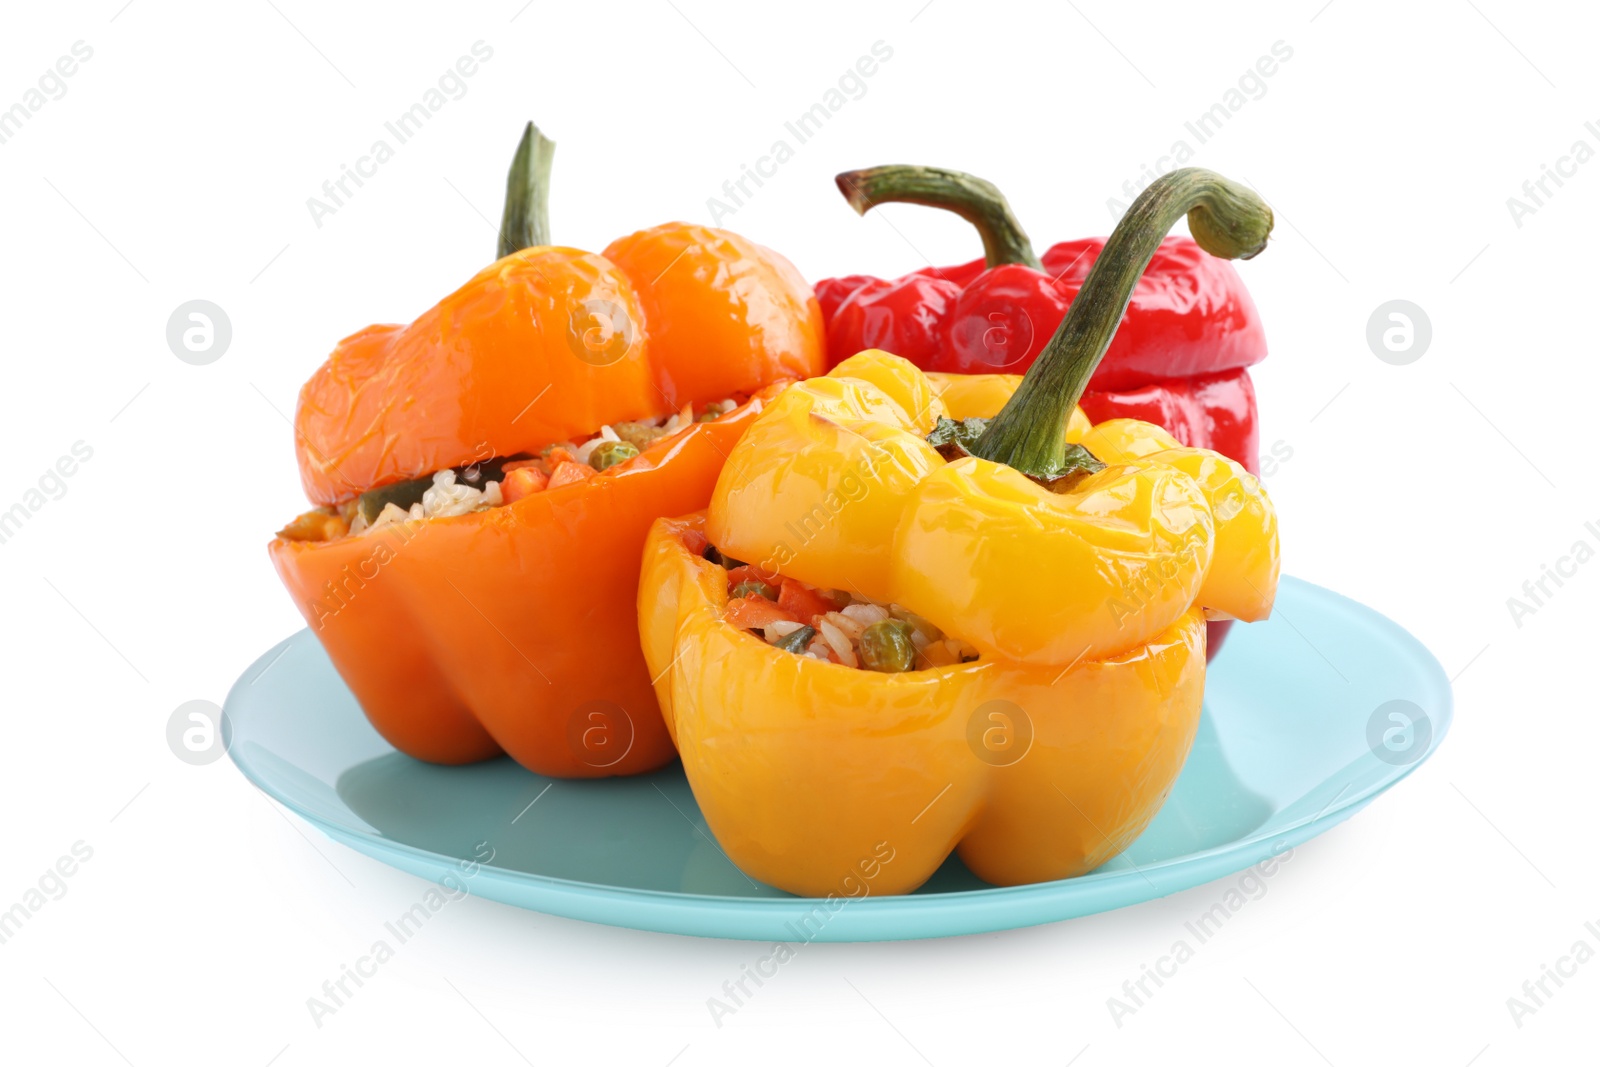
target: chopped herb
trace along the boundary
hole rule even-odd
[[[810,626],[804,626],[781,638],[774,647],[796,654],[803,654],[817,634],[817,630]]]

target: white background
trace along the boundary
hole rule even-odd
[[[406,1062],[1106,1064],[1256,1058],[1286,1064],[1591,1062],[1600,963],[1588,964],[1519,1028],[1505,1003],[1600,920],[1594,820],[1596,563],[1587,563],[1519,626],[1506,602],[1581,539],[1600,547],[1594,472],[1594,265],[1600,162],[1583,165],[1518,225],[1506,202],[1581,139],[1600,150],[1592,9],[1490,0],[1433,3],[1067,4],[646,2],[329,5],[297,0],[9,5],[0,44],[0,107],[10,106],[80,39],[94,54],[0,152],[5,350],[0,509],[11,506],[80,439],[93,456],[0,552],[7,733],[0,755],[0,909],[11,906],[80,839],[94,855],[0,952],[0,1044],[8,1061],[116,1064]],[[559,143],[552,202],[556,240],[591,249],[667,218],[711,222],[707,202],[880,39],[894,56],[726,225],[785,251],[809,278],[963,261],[979,250],[958,220],[908,206],[855,217],[830,184],[835,171],[887,161],[969,168],[1001,184],[1038,245],[1109,229],[1108,201],[1181,138],[1197,148],[1193,162],[1253,183],[1278,211],[1275,241],[1242,271],[1264,315],[1273,353],[1256,373],[1267,445],[1293,449],[1267,482],[1281,512],[1286,570],[1374,605],[1420,635],[1456,680],[1457,724],[1437,758],[1361,815],[1309,844],[1137,1014],[1115,1025],[1105,1003],[1233,884],[1231,879],[1138,907],[1047,927],[939,942],[810,946],[719,1029],[705,1003],[763,947],[591,927],[473,898],[451,906],[319,1029],[305,1003],[426,885],[334,844],[264,800],[225,760],[198,769],[173,758],[163,728],[182,701],[217,700],[253,657],[302,624],[267,563],[265,541],[302,504],[286,422],[298,387],[339,338],[368,322],[409,320],[490,259],[510,148],[530,116]],[[481,39],[494,58],[341,209],[315,226],[305,203]],[[194,297],[216,301],[232,319],[232,347],[209,367],[180,363],[164,341],[168,314]],[[1381,363],[1364,340],[1369,314],[1396,297],[1418,303],[1432,320],[1432,346],[1409,366]],[[1280,40],[1294,55],[1204,146],[1184,130]]]

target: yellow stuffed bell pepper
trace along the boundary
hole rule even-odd
[[[1279,567],[1275,511],[1260,485],[1242,466],[1214,452],[1182,447],[1162,428],[1125,419],[1090,427],[1075,405],[1160,237],[1185,210],[1200,242],[1216,255],[1252,255],[1264,244],[1271,214],[1258,199],[1208,172],[1182,171],[1151,186],[1113,236],[1060,329],[1026,378],[970,383],[932,380],[907,361],[880,351],[861,352],[822,377],[792,385],[766,408],[729,455],[708,512],[655,523],[646,545],[639,604],[642,645],[671,734],[708,827],[731,860],[750,876],[797,894],[853,896],[913,891],[955,850],[978,877],[1004,886],[1068,877],[1093,869],[1126,847],[1149,823],[1181,770],[1197,726],[1205,677],[1205,613],[1253,622],[1270,613]]]

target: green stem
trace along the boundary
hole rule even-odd
[[[1061,470],[1066,452],[1063,428],[1113,338],[1137,282],[1172,226],[1187,213],[1192,236],[1205,251],[1223,258],[1251,258],[1264,249],[1273,224],[1273,212],[1257,194],[1209,170],[1188,167],[1161,176],[1137,198],[1105,244],[1061,324],[1026,375],[1017,391],[970,449],[973,454],[1008,465],[1030,476],[1049,477]]]
[[[550,174],[555,144],[541,133],[534,123],[529,121],[517,149],[507,178],[507,191],[497,256],[501,258],[525,248],[550,244],[548,201]]]
[[[1043,269],[1028,238],[1003,195],[991,182],[963,172],[938,168],[904,165],[888,165],[840,173],[834,181],[853,209],[860,214],[883,202],[907,202],[950,210],[972,224],[982,237],[987,267],[1015,263]]]

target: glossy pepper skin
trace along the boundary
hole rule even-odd
[[[339,503],[366,490],[495,456],[511,455],[594,431],[603,424],[670,413],[690,401],[706,402],[821,371],[821,314],[809,287],[786,259],[738,235],[697,225],[673,222],[616,240],[601,256],[566,247],[532,247],[501,258],[410,324],[372,326],[342,341],[301,390],[295,419],[297,456],[308,498],[319,504]]]
[[[635,612],[640,548],[652,519],[705,504],[726,455],[753,416],[749,403],[715,422],[698,423],[586,481],[538,493],[486,512],[391,525],[368,535],[327,542],[273,540],[268,551],[297,606],[378,732],[400,751],[429,762],[459,765],[508,754],[536,773],[563,778],[641,773],[673,759],[638,646]],[[771,398],[781,385],[757,394]]]
[[[929,371],[927,377],[936,394],[942,399],[952,418],[984,417],[994,414],[1015,392],[1022,378],[1018,375],[996,374],[952,374]],[[1132,419],[1165,427],[1175,425],[1169,407],[1172,391],[1159,387],[1152,388],[1131,394],[1132,398],[1149,397],[1149,408],[1138,402],[1107,405],[1102,402],[1107,394],[1099,394],[1102,420]],[[1229,619],[1207,620],[1206,653],[1208,660],[1214,658],[1232,625]],[[1091,423],[1084,407],[1093,394],[1086,394],[1083,403],[1077,410],[1073,427],[1068,430],[1068,440],[1081,443],[1082,433]],[[1184,439],[1182,434],[1173,433],[1174,444]]]
[[[839,185],[858,212],[888,200],[903,199],[960,210],[980,227],[991,255],[954,267],[927,267],[891,281],[861,274],[822,280],[815,286],[826,322],[831,363],[869,347],[894,351],[928,372],[1024,374],[1060,323],[1106,243],[1104,238],[1069,240],[1052,246],[1036,259],[997,189],[971,176],[925,168],[876,168],[839,175]],[[1167,237],[1136,286],[1115,338],[1079,403],[1091,419],[1136,418],[1164,426],[1187,445],[1215,449],[1258,473],[1259,443],[1254,392],[1246,368],[1267,356],[1266,340],[1258,312],[1235,268],[1227,261],[1210,255],[1188,237]],[[974,219],[971,206],[876,188],[886,172],[911,171],[959,181],[955,196],[990,197],[999,203],[982,207],[998,216]],[[986,226],[1015,229],[998,242]]]
[[[1276,516],[1258,482],[1239,464],[1212,451],[1181,447],[1159,427],[1123,420],[1091,427],[1076,415],[1064,428],[1110,465],[1056,494],[1009,467],[970,455],[947,463],[922,437],[947,409],[936,383],[898,356],[865,351],[825,376],[792,386],[767,407],[731,452],[706,514],[655,523],[647,543],[639,606],[641,636],[663,711],[703,814],[722,848],[749,875],[797,894],[826,895],[885,842],[895,853],[874,881],[885,892],[911,892],[955,850],[978,877],[1003,886],[1067,877],[1093,869],[1130,843],[1152,818],[1182,767],[1198,721],[1205,669],[1202,607],[1253,620],[1269,613],[1278,571]],[[699,553],[707,538],[723,552],[804,581],[898,603],[981,651],[974,663],[885,675],[795,656],[725,622],[727,573]],[[1006,383],[997,381],[952,395],[966,413],[991,415]],[[1031,738],[1022,756],[998,755],[988,742],[998,734],[1009,745]]]
[[[505,255],[408,326],[376,326],[345,340],[303,388],[295,420],[297,453],[307,495],[320,505],[341,502],[370,488],[594,433],[602,424],[653,416],[747,392],[753,399],[714,421],[697,422],[581,482],[541,491],[497,508],[454,517],[401,522],[361,535],[329,541],[273,540],[268,551],[286,588],[377,730],[398,749],[424,761],[457,764],[508,754],[534,772],[563,778],[634,774],[661,766],[674,756],[639,648],[634,608],[643,540],[653,518],[703,508],[732,444],[786,380],[822,371],[821,315],[808,285],[783,257],[728,232],[675,222],[622,238],[600,255],[542,244]]]

